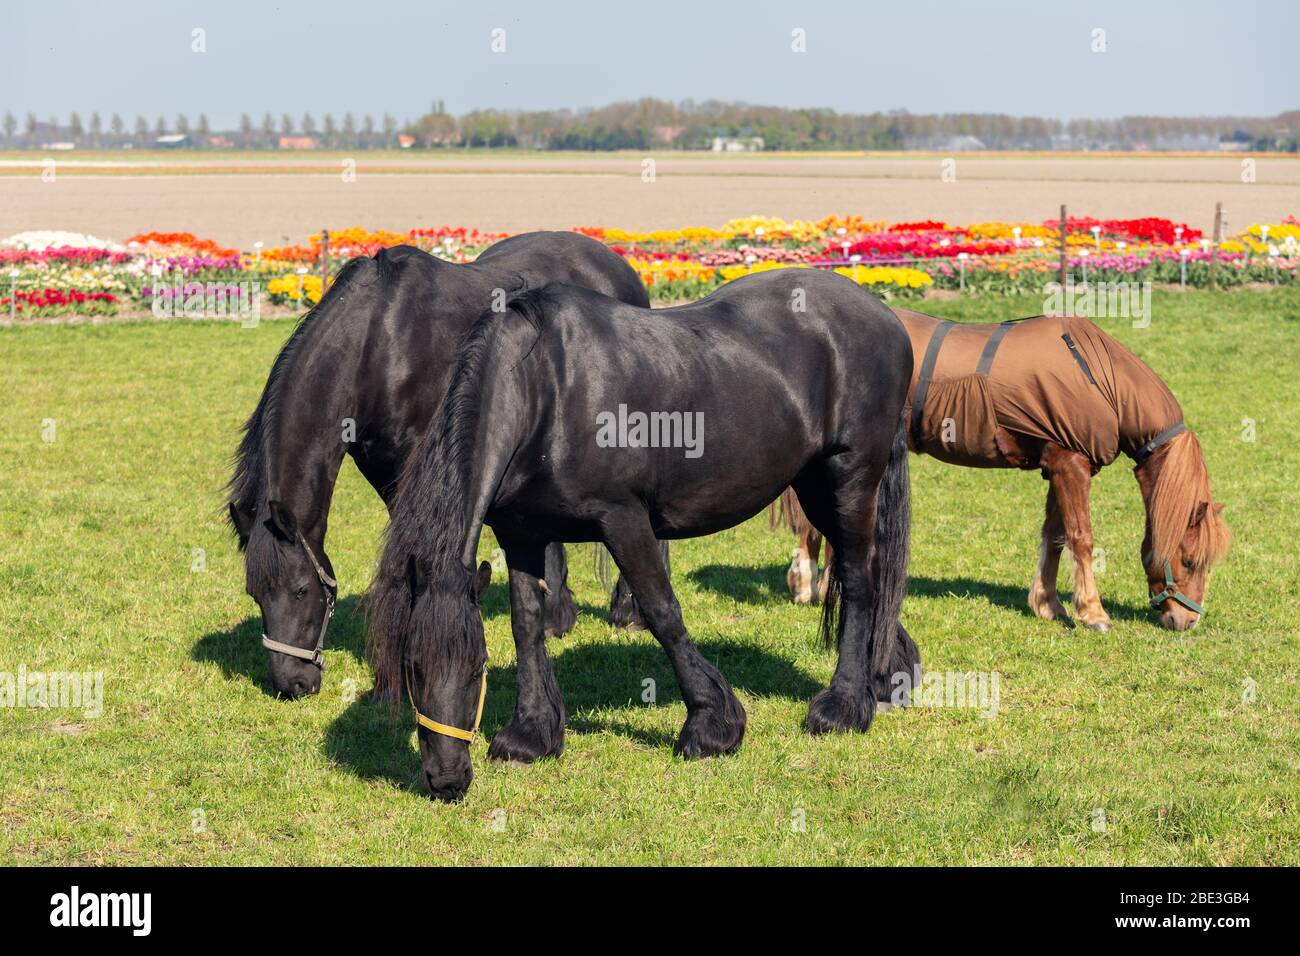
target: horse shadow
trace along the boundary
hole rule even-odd
[[[741,603],[763,603],[788,598],[786,579],[787,565],[772,565],[760,567],[745,567],[730,565],[710,564],[693,569],[686,574],[687,579],[703,589],[727,596]]]
[[[758,567],[741,567],[722,565],[708,565],[689,572],[687,577],[700,587],[745,603],[754,603],[775,600],[790,601],[785,579],[787,564]],[[963,598],[982,598],[992,605],[1038,620],[1028,605],[1028,587],[978,580],[963,576],[936,578],[920,575],[910,575],[908,581],[908,597],[941,598],[952,596]],[[1103,603],[1113,620],[1143,623],[1152,622],[1147,607],[1105,598]],[[1062,601],[1072,599],[1072,591],[1061,590]],[[1063,623],[1073,627],[1073,621]]]
[[[929,598],[939,598],[953,596],[961,598],[980,597],[995,606],[1014,611],[1026,617],[1039,620],[1028,605],[1028,586],[1023,587],[977,580],[962,576],[947,578],[932,578],[924,576],[908,576],[908,595]],[[1113,598],[1103,598],[1103,604],[1112,620],[1151,624],[1152,620],[1147,607],[1117,601]],[[1073,591],[1059,590],[1062,602],[1071,602]],[[1072,618],[1059,622],[1068,627],[1075,626]]]
[[[551,644],[554,670],[566,703],[568,732],[618,734],[649,748],[669,751],[676,739],[677,730],[648,730],[627,719],[628,709],[674,704],[682,700],[673,671],[661,647],[648,635],[610,637],[609,642],[564,649],[563,638]],[[355,702],[327,728],[322,750],[328,758],[362,779],[385,781],[415,793],[424,794],[419,754],[410,744],[415,721],[404,702],[398,706],[366,696]],[[704,640],[697,644],[702,654],[719,668],[737,690],[756,697],[777,696],[801,700],[810,699],[822,685],[789,661],[754,646],[735,642]],[[490,740],[511,718],[518,690],[515,665],[489,666],[489,692],[481,724],[483,736]],[[654,689],[654,704],[642,702],[648,688]]]
[[[211,632],[199,639],[191,649],[191,656],[194,660],[218,665],[227,679],[243,678],[260,687],[269,696],[276,696],[269,679],[266,649],[261,646],[262,620],[260,613],[247,617],[230,629]],[[331,652],[342,651],[350,653],[359,661],[365,662],[365,621],[360,597],[353,595],[339,601],[327,632],[326,649]]]

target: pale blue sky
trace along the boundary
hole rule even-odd
[[[39,116],[120,112],[124,118],[207,114],[215,128],[234,127],[240,113],[335,114],[418,116],[439,96],[455,114],[477,107],[540,108],[594,106],[639,96],[734,100],[788,106],[827,106],[846,113],[904,108],[913,112],[997,112],[1067,118],[1140,114],[1269,116],[1300,105],[1293,72],[1300,6],[1292,0],[1269,2],[995,0],[991,2],[746,2],[474,0],[320,0],[299,3],[163,0],[40,0],[7,4],[0,26],[0,110]],[[207,29],[207,53],[191,53],[191,29]],[[791,53],[791,30],[806,30],[807,53]],[[505,28],[507,53],[491,52],[491,30]],[[1106,30],[1107,52],[1091,52],[1092,30]]]

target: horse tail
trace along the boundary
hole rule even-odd
[[[899,616],[906,591],[910,536],[910,486],[908,460],[906,409],[899,421],[883,479],[879,485],[872,561],[874,600],[869,624],[867,658],[874,684],[879,684],[899,662],[900,641]],[[839,641],[844,625],[842,587],[833,562],[828,569],[829,579],[821,620],[822,641],[828,646]]]
[[[774,531],[781,525],[794,534],[802,536],[808,527],[808,521],[804,512],[792,487],[787,487],[782,491],[781,495],[768,506],[769,529]]]

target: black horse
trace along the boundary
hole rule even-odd
[[[811,733],[868,728],[878,700],[890,697],[889,675],[919,667],[919,651],[897,622],[905,587],[909,516],[906,438],[902,413],[912,369],[911,345],[899,321],[881,301],[845,277],[802,268],[746,276],[692,305],[652,312],[557,282],[512,298],[505,313],[482,315],[462,344],[440,418],[412,458],[393,505],[387,541],[370,597],[371,655],[380,685],[404,686],[415,708],[424,773],[432,797],[459,800],[473,779],[468,744],[481,713],[488,661],[478,601],[491,571],[486,562],[474,571],[476,548],[484,522],[493,528],[507,561],[519,689],[515,714],[490,743],[489,758],[525,761],[562,753],[566,711],[545,650],[544,623],[556,591],[545,580],[545,551],[550,541],[601,541],[607,546],[672,664],[689,714],[674,751],[685,758],[719,755],[740,747],[747,716],[725,679],[697,650],[687,632],[655,541],[710,534],[749,519],[792,483],[811,521],[835,544],[838,584],[822,633],[839,637],[839,659],[831,685],[813,697],[806,724]]]
[[[458,343],[483,310],[504,307],[508,292],[554,279],[588,287],[636,306],[649,306],[644,284],[623,259],[601,243],[574,233],[542,232],[514,236],[495,244],[470,264],[453,264],[406,245],[348,262],[318,306],[304,319],[277,356],[260,401],[245,426],[230,487],[229,518],[245,554],[247,591],[261,606],[273,688],[281,695],[294,698],[319,691],[323,644],[337,589],[324,541],[334,486],[344,454],[351,454],[360,472],[390,506],[398,477],[412,449],[432,421],[446,389]],[[554,594],[545,625],[550,634],[571,629],[577,613],[566,585],[567,565],[562,546],[548,550],[545,579]]]

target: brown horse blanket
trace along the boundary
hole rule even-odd
[[[1006,467],[1010,464],[999,451],[994,438],[996,427],[1051,442],[1085,455],[1095,467],[1107,466],[1121,451],[1141,461],[1152,448],[1181,430],[1182,412],[1177,400],[1153,371],[1132,352],[1086,318],[1042,316],[1000,324],[965,324],[948,322],[916,312],[895,310],[912,340],[915,363],[908,405],[921,393],[919,410],[909,409],[912,449],[951,463],[971,466]]]

